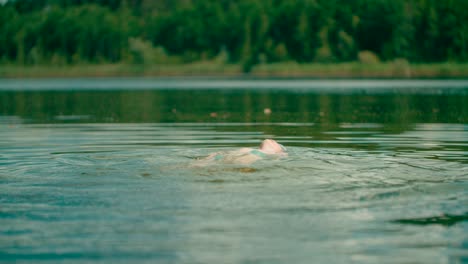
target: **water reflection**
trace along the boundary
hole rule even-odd
[[[344,124],[340,133],[324,133],[327,139],[289,135],[286,131],[308,128],[310,133],[317,127],[313,124],[274,124],[234,123],[224,124],[202,123],[178,123],[174,124],[20,124],[12,126],[0,126],[0,164],[0,182],[3,187],[0,215],[0,236],[7,237],[9,242],[1,243],[2,259],[42,259],[46,260],[103,259],[111,262],[116,259],[137,260],[221,262],[227,258],[231,261],[242,262],[260,258],[265,261],[281,262],[292,259],[302,262],[306,260],[330,261],[330,254],[343,261],[351,257],[373,261],[397,254],[402,261],[408,261],[417,256],[427,260],[457,256],[445,250],[458,250],[456,244],[463,240],[465,219],[454,221],[444,229],[411,231],[403,226],[413,226],[411,221],[440,215],[459,216],[466,212],[466,191],[468,179],[466,160],[468,153],[463,143],[451,140],[451,135],[428,136],[428,140],[441,142],[438,146],[455,143],[444,148],[445,153],[420,147],[420,138],[385,132],[385,124],[376,125]],[[195,169],[189,166],[196,159],[213,152],[257,145],[264,137],[274,137],[288,148],[289,155],[287,159],[259,161],[247,167],[215,166]],[[437,131],[447,125],[424,124],[415,126],[425,132]],[[460,133],[461,141],[466,142],[465,126],[452,124],[449,131]],[[431,246],[427,246],[427,238],[419,233],[431,234]],[[403,253],[406,248],[419,248],[410,254]],[[353,133],[368,128],[370,133]],[[400,149],[402,141],[408,149]],[[389,136],[393,140],[378,140]],[[436,158],[430,153],[439,153]]]
[[[468,166],[467,94],[438,94],[391,93],[385,94],[325,93],[249,90],[178,90],[115,91],[0,91],[0,259],[8,261],[101,261],[105,262],[134,261],[193,263],[252,262],[279,263],[340,262],[411,262],[416,259],[425,263],[464,262],[466,249]],[[214,152],[257,146],[263,138],[274,138],[287,147],[288,157],[280,160],[264,159],[248,165],[222,164],[193,168],[193,162]]]
[[[406,219],[395,220],[394,222],[403,224],[422,225],[436,225],[451,226],[461,222],[465,222],[468,221],[468,213],[464,213],[466,214],[458,215],[444,215],[429,217],[422,218]]]
[[[27,122],[41,123],[90,122],[120,123],[135,122],[141,123],[180,122],[270,122],[317,123],[325,129],[344,123],[361,123],[394,124],[395,129],[404,128],[413,123],[468,123],[468,94],[351,94],[332,94],[300,93],[284,91],[242,90],[182,90],[115,91],[30,91],[14,92],[10,91],[0,92],[0,110],[3,116],[16,116],[22,118]]]

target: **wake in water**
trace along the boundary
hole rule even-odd
[[[266,152],[263,148],[240,148],[261,139],[267,132],[244,134],[245,126],[234,129],[243,133],[213,131],[197,125],[178,127],[130,125],[88,125],[20,126],[16,129],[1,127],[3,147],[0,162],[0,179],[2,187],[0,232],[3,236],[3,258],[57,260],[56,252],[70,252],[71,256],[114,253],[116,244],[123,245],[115,253],[118,257],[147,256],[162,249],[177,254],[185,250],[191,258],[202,252],[212,253],[218,245],[227,245],[227,250],[214,257],[211,262],[223,262],[233,246],[240,247],[239,254],[257,256],[259,251],[267,257],[273,252],[286,255],[302,256],[306,259],[319,254],[340,255],[347,260],[351,251],[364,257],[375,257],[375,249],[382,253],[382,258],[392,255],[401,256],[396,262],[410,262],[416,257],[426,263],[466,251],[468,170],[464,145],[466,141],[465,127],[447,130],[448,139],[440,139],[440,126],[429,126],[419,134],[423,139],[410,135],[390,135],[364,136],[356,133],[334,140],[331,145],[321,144],[317,139],[277,136],[287,147],[287,153],[254,157],[255,151]],[[443,145],[445,150],[420,148],[420,142]],[[365,148],[354,142],[363,142],[363,138],[373,147]],[[288,262],[290,259],[274,259],[270,262]],[[151,247],[140,248],[142,239]],[[103,240],[117,242],[110,245],[102,244]],[[348,140],[349,148],[343,147],[343,140]],[[129,246],[136,255],[128,255]],[[231,262],[243,262],[236,259],[227,259]],[[335,262],[326,259],[317,262]],[[33,252],[46,252],[42,256]],[[380,262],[374,258],[369,263]],[[71,241],[64,246],[64,239]]]
[[[161,156],[155,154],[150,163],[163,170],[162,174],[175,173],[186,175],[197,175],[210,176],[214,182],[231,182],[274,179],[300,183],[311,188],[323,188],[333,191],[367,188],[401,188],[407,190],[422,184],[465,182],[468,178],[468,168],[464,163],[452,162],[425,157],[414,157],[403,154],[399,155],[389,152],[373,152],[335,148],[318,148],[290,147],[286,148],[278,144],[279,153],[267,154],[262,151],[262,145],[259,149],[252,148],[228,149],[213,152],[206,148],[198,149],[183,149],[173,152],[174,157],[168,158],[167,164],[161,164]],[[242,173],[254,173],[253,177],[246,178],[242,177]],[[372,189],[368,189],[363,193],[370,193]],[[382,193],[376,189],[377,193]]]

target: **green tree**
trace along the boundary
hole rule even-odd
[[[230,62],[242,64],[246,72],[258,63],[291,60],[299,62],[324,61],[348,61],[357,60],[360,51],[370,51],[383,60],[407,59],[412,62],[457,61],[464,62],[468,60],[468,4],[465,0],[301,0],[116,0],[10,0],[0,7],[0,59],[2,63],[20,63],[24,64],[45,63],[117,62],[134,61],[135,50],[150,50],[157,47],[188,62],[195,60],[214,59],[222,50]],[[128,45],[130,40],[134,41],[132,46]]]

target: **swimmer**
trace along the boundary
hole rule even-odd
[[[233,164],[246,165],[251,164],[256,161],[264,158],[271,157],[283,157],[287,156],[286,148],[274,140],[270,139],[266,139],[261,143],[260,147],[255,149],[251,148],[242,148],[238,150],[225,152],[219,152],[213,153],[206,157],[197,161],[196,164],[198,166],[205,166],[210,164],[214,162],[219,162],[229,164]]]

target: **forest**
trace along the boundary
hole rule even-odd
[[[402,60],[414,63],[452,62],[465,63],[468,59],[468,0],[288,0],[7,0],[0,4],[0,65],[67,65],[117,63],[152,65],[157,64],[184,64],[199,61],[214,61],[225,64],[240,64],[247,73],[254,65],[290,61],[298,63],[377,62]]]

